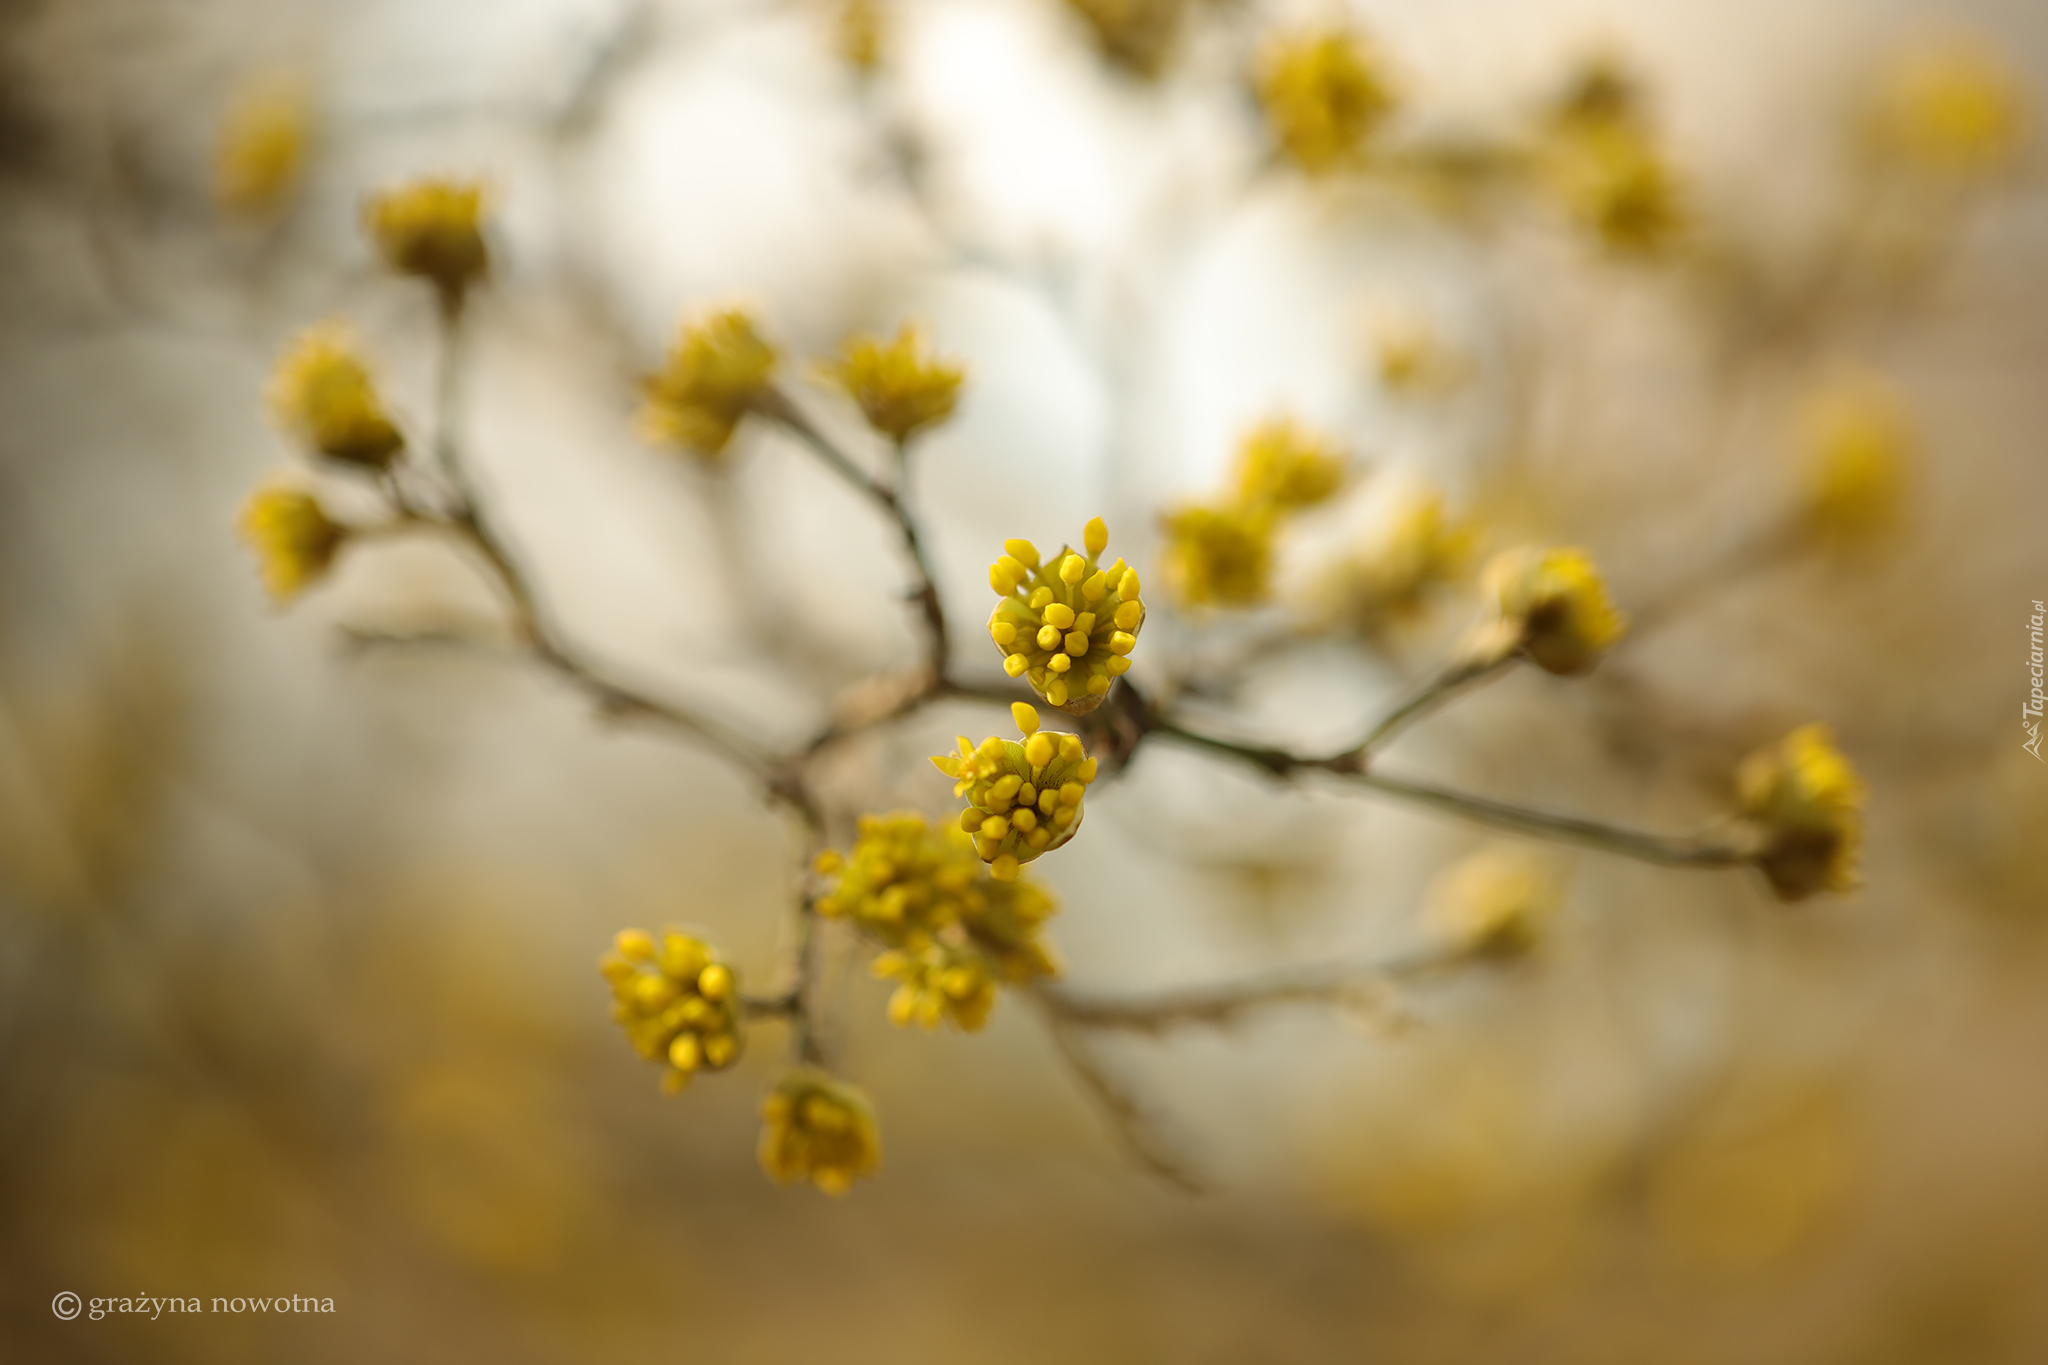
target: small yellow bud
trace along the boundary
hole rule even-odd
[[[1488,583],[1500,602],[1503,623],[1512,631],[1517,645],[1536,665],[1553,674],[1570,675],[1587,671],[1626,633],[1626,619],[1614,608],[1598,570],[1584,551],[1572,549],[1510,551],[1496,557],[1487,572]]]
[[[243,507],[239,523],[240,534],[256,553],[260,577],[274,602],[283,606],[327,573],[348,535],[347,529],[329,518],[316,497],[289,489],[271,489],[254,493]]]
[[[449,305],[459,302],[465,290],[487,272],[490,257],[480,229],[484,192],[479,182],[426,177],[371,196],[364,208],[365,225],[387,265],[395,271],[431,281]]]
[[[1084,544],[1090,557],[1100,556],[1106,548],[1108,539],[1106,524],[1102,518],[1096,517],[1087,522],[1084,528]]]
[[[1070,554],[1063,561],[1059,570],[1059,578],[1068,585],[1079,584],[1087,571],[1087,563],[1080,556]]]
[[[1029,568],[1037,568],[1040,562],[1039,552],[1033,542],[1025,539],[1009,539],[1004,542],[1005,553]]]
[[[722,964],[714,963],[703,968],[697,983],[698,992],[707,1000],[718,1001],[723,999],[731,992],[732,978],[730,970]]]
[[[278,358],[268,391],[268,400],[279,422],[303,438],[317,453],[340,462],[380,470],[388,466],[404,446],[404,440],[386,412],[367,368],[358,357],[353,339],[346,327],[330,322],[299,334]]]
[[[1778,897],[1798,901],[1821,891],[1843,892],[1856,887],[1863,834],[1864,787],[1855,770],[1835,747],[1829,727],[1815,723],[1794,731],[1778,743],[1751,754],[1736,775],[1742,812],[1768,840],[1757,862]]]
[[[642,413],[642,428],[651,439],[683,445],[708,458],[722,454],[750,405],[770,389],[778,360],[777,351],[759,336],[752,318],[743,311],[728,308],[684,326],[663,367],[643,382],[647,401]]]
[[[826,368],[860,407],[871,426],[900,443],[925,427],[944,421],[953,412],[965,372],[958,365],[940,361],[927,354],[917,329],[906,322],[892,342],[865,334],[852,337],[844,344],[840,359]]]
[[[1020,731],[1027,737],[1036,733],[1040,729],[1041,720],[1035,708],[1025,702],[1012,702],[1011,707],[1013,718]]]
[[[687,1073],[696,1071],[703,1060],[703,1048],[697,1036],[690,1033],[683,1033],[678,1035],[670,1045],[667,1056],[670,1063],[679,1070]]]
[[[1255,83],[1272,136],[1289,158],[1310,174],[1324,174],[1358,162],[1365,142],[1394,108],[1394,98],[1374,52],[1359,36],[1342,28],[1274,39],[1263,52]]]

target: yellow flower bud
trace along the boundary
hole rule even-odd
[[[1910,417],[1892,390],[1873,376],[1851,375],[1832,379],[1808,395],[1800,417],[1799,437],[1805,460],[1805,498],[1802,512],[1807,529],[1817,538],[1837,546],[1870,542],[1896,529],[1902,519],[1917,440]]]
[[[728,308],[683,327],[661,370],[644,381],[646,400],[640,419],[648,439],[685,446],[708,458],[722,455],[749,405],[769,391],[778,359],[776,351],[758,335],[753,320],[743,311]]]
[[[786,1075],[762,1105],[764,1126],[759,1153],[762,1166],[781,1185],[805,1180],[834,1197],[843,1195],[855,1180],[872,1174],[881,1164],[878,1127],[872,1105],[862,1090],[807,1067]]]
[[[244,505],[238,526],[242,536],[257,554],[259,573],[272,599],[280,605],[287,604],[326,573],[348,536],[347,529],[329,518],[317,499],[306,493],[286,489],[257,491]]]
[[[1119,657],[1111,642],[1120,633],[1128,643],[1124,655],[1134,646],[1145,617],[1136,575],[1120,560],[1105,568],[1097,564],[1109,541],[1107,529],[1098,517],[1084,529],[1085,555],[1066,547],[1045,561],[1028,541],[1006,541],[1006,556],[997,565],[1014,564],[1020,572],[991,575],[1001,599],[990,619],[990,637],[1004,654],[1004,669],[1010,677],[1023,677],[1049,704],[1080,716],[1100,705],[1123,668],[1113,667]],[[1114,616],[1097,608],[1112,581],[1127,589]]]
[[[1269,507],[1187,505],[1163,518],[1166,564],[1174,593],[1187,605],[1244,608],[1263,604],[1270,595],[1277,518]]]
[[[449,305],[459,302],[465,290],[488,271],[489,253],[480,228],[484,193],[480,182],[426,177],[371,196],[364,207],[365,226],[387,265],[395,271],[431,281]]]
[[[380,470],[389,465],[403,447],[404,439],[387,415],[368,370],[356,354],[354,340],[345,326],[330,322],[301,333],[283,351],[274,368],[267,396],[277,420],[321,455],[348,464]]]
[[[740,1050],[743,1020],[732,972],[709,943],[686,931],[671,927],[659,939],[638,928],[619,932],[612,952],[601,959],[600,970],[614,992],[614,1016],[637,1053],[648,1060],[665,1064],[664,1090],[675,1094],[701,1069],[721,1070],[733,1064]]]
[[[1270,420],[1248,431],[1240,444],[1237,459],[1235,500],[1246,508],[1267,508],[1282,514],[1317,505],[1337,494],[1345,477],[1347,457],[1289,419]]]
[[[921,429],[946,420],[954,410],[965,371],[958,365],[941,361],[927,354],[918,331],[906,322],[892,342],[863,334],[848,339],[837,362],[824,368],[859,405],[871,426],[900,443]]]
[[[1013,707],[1023,738],[1020,743],[991,736],[977,747],[960,738],[960,754],[935,756],[932,762],[955,781],[954,794],[969,803],[961,824],[976,835],[976,853],[1005,879],[1020,865],[1064,844],[1077,831],[1085,789],[1095,779],[1098,763],[1088,757],[1078,736],[1040,730],[1036,710],[1021,702]],[[1034,816],[1026,821],[1016,807],[1031,807],[1035,792],[1038,811],[1052,818],[1049,825]]]
[[[1433,928],[1455,946],[1473,954],[1500,957],[1521,955],[1536,946],[1560,902],[1560,883],[1551,861],[1532,851],[1515,845],[1496,845],[1471,856],[1441,875],[1433,885],[1426,917]]]
[[[1875,155],[1914,171],[1928,175],[1969,176],[1987,174],[2012,161],[2026,139],[2028,115],[2021,83],[2007,63],[1989,46],[1969,38],[1945,37],[1899,52],[1878,75],[1864,118],[1865,143]]]
[[[1626,632],[1626,620],[1614,607],[1596,567],[1585,551],[1572,549],[1508,551],[1496,557],[1486,572],[1490,592],[1497,595],[1508,639],[1543,670],[1568,676],[1589,670]]]
[[[1856,887],[1863,834],[1864,785],[1844,756],[1834,747],[1829,727],[1814,723],[1747,757],[1736,774],[1741,811],[1767,840],[1757,862],[1776,894],[1783,900],[1800,900],[1823,890],[1840,892]]]
[[[221,125],[214,152],[214,200],[224,211],[250,218],[268,217],[283,207],[300,184],[312,129],[311,104],[303,83],[274,72],[261,74],[240,87]]]
[[[1264,49],[1256,76],[1256,90],[1274,140],[1288,157],[1310,174],[1324,174],[1359,162],[1366,142],[1393,110],[1395,100],[1377,56],[1358,34],[1340,28],[1273,38]]]

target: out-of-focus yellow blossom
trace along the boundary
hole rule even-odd
[[[1849,762],[1834,746],[1831,730],[1821,723],[1798,728],[1780,742],[1762,748],[1745,759],[1736,775],[1741,811],[1760,831],[1767,842],[1757,862],[1779,898],[1798,901],[1821,891],[1843,892],[1856,887],[1863,835],[1864,785]]]
[[[1360,35],[1346,28],[1278,37],[1267,44],[1256,75],[1256,89],[1274,137],[1286,155],[1311,174],[1327,173],[1358,162],[1368,138],[1393,110],[1396,102],[1377,55]]]
[[[1194,606],[1252,607],[1265,603],[1270,593],[1278,519],[1269,508],[1223,505],[1187,505],[1164,516],[1160,523],[1167,540],[1164,552],[1171,586],[1179,600]]]
[[[1996,53],[1977,41],[1949,37],[1900,52],[1880,75],[1865,118],[1868,143],[1880,155],[1924,173],[1970,175],[1993,171],[2012,159],[2026,137],[2027,109],[2021,81]]]
[[[1568,676],[1589,670],[1626,632],[1626,619],[1615,609],[1599,571],[1585,550],[1561,549],[1513,549],[1495,557],[1485,573],[1489,594],[1497,596],[1501,609],[1502,641],[1508,649],[1518,649],[1545,671]]]
[[[1152,79],[1162,71],[1175,46],[1187,7],[1187,0],[1065,0],[1066,7],[1087,23],[1104,58],[1135,75]]]
[[[643,430],[650,439],[684,445],[709,458],[722,454],[750,404],[769,390],[778,360],[777,351],[758,334],[753,319],[743,310],[729,309],[710,313],[699,321],[685,324],[662,369],[644,380],[646,403],[641,416]]]
[[[843,1196],[855,1180],[872,1174],[880,1165],[880,1141],[875,1113],[864,1091],[815,1069],[805,1068],[788,1074],[765,1099],[762,1108],[764,1126],[759,1153],[762,1166],[781,1185],[805,1179],[830,1196]]]
[[[1646,130],[1622,122],[1562,128],[1547,150],[1544,160],[1548,181],[1565,210],[1608,249],[1621,254],[1650,255],[1668,246],[1686,224],[1679,186],[1658,146]]]
[[[217,205],[228,212],[250,217],[264,217],[281,208],[300,184],[312,131],[312,107],[304,83],[268,72],[245,83],[237,93],[220,126],[214,157],[214,194]]]
[[[1380,382],[1390,391],[1410,397],[1442,393],[1455,388],[1465,378],[1465,367],[1460,357],[1446,346],[1436,329],[1421,317],[1393,316],[1383,319],[1374,330],[1372,359]]]
[[[319,454],[346,463],[378,470],[388,466],[405,442],[386,412],[367,369],[357,355],[351,334],[342,325],[330,323],[308,330],[295,338],[278,358],[268,390],[268,401],[280,423],[301,436]]]
[[[1282,514],[1317,505],[1333,497],[1343,484],[1348,461],[1346,455],[1291,420],[1282,418],[1264,422],[1247,432],[1239,446],[1236,469],[1236,499],[1244,506],[1270,508]]]
[[[996,1002],[997,983],[991,966],[975,949],[934,943],[920,950],[893,950],[880,955],[872,966],[875,976],[901,982],[889,1001],[888,1015],[895,1024],[935,1029],[943,1018],[967,1033],[981,1030]]]
[[[1621,126],[1641,127],[1645,119],[1645,103],[1641,83],[1612,53],[1599,52],[1583,60],[1551,107],[1550,116],[1553,126],[1568,130]]]
[[[928,352],[917,329],[906,322],[892,342],[866,334],[847,339],[839,360],[825,369],[859,405],[871,426],[900,443],[919,429],[944,421],[954,410],[964,374],[962,367],[936,358]]]
[[[1447,870],[1434,883],[1426,911],[1429,924],[1450,943],[1474,955],[1508,957],[1520,955],[1536,947],[1560,903],[1561,884],[1551,863],[1531,850],[1512,845],[1498,845],[1480,851]]]
[[[973,952],[999,980],[1017,985],[1057,974],[1057,967],[1038,933],[1057,908],[1048,894],[1024,877],[998,882],[984,869],[970,834],[958,826],[935,828],[919,813],[862,816],[855,842],[846,854],[831,850],[819,859],[819,871],[837,881],[816,903],[820,915],[846,919],[868,939],[918,957],[940,946],[950,952]]]
[[[1806,464],[1805,522],[1810,531],[1823,540],[1839,544],[1869,541],[1895,529],[1902,517],[1917,444],[1916,432],[1904,406],[1888,386],[1869,376],[1852,376],[1826,383],[1809,394],[1800,416],[1799,437]]]
[[[1099,556],[1107,549],[1108,533],[1102,518],[1094,518],[1084,528],[1084,553],[1067,546],[1044,562],[1030,540],[1006,540],[1005,553],[990,566],[990,584],[1000,599],[989,621],[990,636],[1003,655],[1006,674],[1023,678],[1045,701],[1073,715],[1086,715],[1102,703],[1117,678],[1126,672],[1145,618],[1139,575],[1120,558],[1106,568],[1098,568]]]
[[[874,73],[881,65],[886,37],[887,25],[880,0],[842,0],[836,14],[833,33],[834,49],[841,58],[862,73]]]
[[[1602,54],[1585,63],[1550,110],[1538,161],[1544,179],[1565,210],[1613,252],[1643,255],[1665,248],[1684,225],[1683,196],[1651,129],[1640,82],[1611,56]]]
[[[955,782],[954,795],[967,801],[959,827],[973,836],[975,851],[998,881],[1013,881],[1020,866],[1069,841],[1082,823],[1084,791],[1097,775],[1098,761],[1087,756],[1079,736],[1041,731],[1039,713],[1026,703],[1014,703],[1012,708],[1023,742],[989,736],[977,748],[964,736],[958,737],[959,753],[934,756],[931,762]]]
[[[371,196],[364,208],[364,222],[385,263],[395,271],[432,281],[447,304],[458,303],[468,287],[487,272],[490,256],[480,227],[485,194],[480,182],[443,177],[430,177],[408,182]]]
[[[245,502],[238,521],[239,533],[257,554],[259,574],[269,594],[279,606],[288,603],[327,572],[348,536],[347,528],[332,520],[314,496],[292,489],[266,489],[256,492]]]
[[[613,1017],[638,1053],[646,1060],[664,1065],[663,1088],[668,1093],[680,1092],[700,1070],[724,1070],[737,1060],[743,1043],[742,1012],[735,973],[706,941],[671,926],[658,938],[637,928],[619,932],[613,951],[601,958],[600,969],[614,991]]]
[[[1418,617],[1432,590],[1454,581],[1465,572],[1478,537],[1474,526],[1448,517],[1440,494],[1416,489],[1401,499],[1382,534],[1339,563],[1326,582],[1335,617],[1367,636],[1377,636],[1390,626]]]
[[[861,816],[854,845],[846,855],[831,850],[819,858],[818,871],[837,878],[835,886],[816,902],[820,915],[845,919],[870,938],[891,946],[923,943],[959,917],[960,908],[977,879],[980,868],[967,838],[949,839],[914,811]]]

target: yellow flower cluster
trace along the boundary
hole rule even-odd
[[[405,442],[384,408],[368,370],[357,356],[352,338],[343,326],[330,323],[308,330],[293,340],[278,358],[268,391],[269,402],[279,422],[300,435],[317,453],[347,464],[382,470],[391,463]]]
[[[241,535],[257,554],[259,574],[268,592],[278,605],[286,604],[326,573],[348,536],[347,529],[331,519],[315,496],[291,489],[271,489],[255,492],[243,506],[238,525]]]
[[[662,369],[644,381],[645,402],[641,426],[650,439],[684,445],[709,458],[722,454],[749,406],[770,388],[778,359],[777,351],[759,335],[751,317],[742,310],[729,309],[711,313],[699,321],[685,324]]]
[[[1808,395],[1800,420],[1800,441],[1806,460],[1805,523],[1814,536],[1838,546],[1869,541],[1896,527],[1902,516],[1917,440],[1909,416],[1893,392],[1876,379],[1854,376],[1825,383]]]
[[[1830,729],[1816,723],[1798,729],[1779,742],[1751,754],[1738,769],[1737,784],[1741,810],[1767,840],[1757,862],[1776,894],[1784,900],[1800,900],[1821,891],[1846,891],[1856,887],[1863,834],[1864,785],[1845,757],[1834,746]]]
[[[614,991],[613,1017],[638,1053],[647,1060],[664,1064],[663,1089],[670,1094],[682,1090],[700,1070],[721,1070],[735,1063],[742,1048],[742,1017],[735,975],[707,942],[672,927],[657,940],[644,930],[632,929],[618,933],[613,951],[600,960],[600,970]]]
[[[1145,618],[1139,575],[1119,558],[1106,569],[1096,567],[1109,539],[1104,521],[1095,517],[1084,528],[1085,555],[1066,547],[1045,563],[1033,543],[1019,538],[1005,541],[1005,554],[990,566],[990,585],[1001,598],[989,621],[990,636],[1003,655],[1006,674],[1022,678],[1051,705],[1078,716],[1094,710],[1108,694],[1116,678],[1126,672]]]
[[[1133,74],[1148,79],[1158,76],[1173,52],[1187,7],[1187,0],[1065,0],[1066,7],[1087,24],[1104,59]]]
[[[1256,73],[1256,91],[1275,140],[1286,155],[1310,174],[1324,174],[1357,163],[1366,141],[1392,111],[1396,102],[1378,57],[1360,35],[1342,28],[1276,38],[1267,45]]]
[[[1346,454],[1287,419],[1274,419],[1249,430],[1239,445],[1230,494],[1221,503],[1185,505],[1161,518],[1169,578],[1178,598],[1195,606],[1251,607],[1262,603],[1270,596],[1276,537],[1286,516],[1328,500],[1342,488],[1348,462]]]
[[[988,962],[975,950],[934,942],[920,950],[894,949],[877,957],[873,969],[876,977],[901,981],[888,1006],[889,1019],[899,1026],[918,1025],[932,1030],[943,1018],[967,1033],[980,1031],[997,1001],[997,982]]]
[[[833,32],[833,47],[839,56],[858,71],[865,74],[874,72],[881,66],[887,27],[880,0],[842,0],[836,14]]]
[[[1926,174],[1984,174],[2011,160],[2026,137],[2027,111],[2019,80],[1997,54],[1978,43],[1951,37],[1900,53],[1881,75],[1866,114],[1866,141],[1877,154]]]
[[[1560,903],[1560,887],[1551,863],[1530,851],[1510,844],[1483,849],[1445,872],[1433,885],[1426,916],[1431,926],[1451,944],[1474,956],[1509,957],[1522,955],[1536,947]]]
[[[788,1074],[762,1103],[764,1125],[759,1154],[762,1167],[782,1185],[805,1179],[822,1191],[835,1197],[845,1195],[854,1180],[871,1175],[880,1165],[880,1142],[875,1112],[862,1090],[809,1067]]]
[[[856,841],[846,855],[830,851],[819,860],[819,871],[838,880],[816,905],[821,916],[847,920],[870,939],[889,948],[874,964],[877,975],[902,981],[889,1007],[894,1022],[934,1027],[943,1018],[967,1031],[979,1030],[994,1004],[996,983],[1025,984],[1058,972],[1038,934],[1056,907],[1046,892],[1022,877],[999,881],[983,868],[972,839],[960,828],[934,828],[917,812],[863,816]]]
[[[487,272],[490,256],[480,228],[484,197],[481,183],[449,178],[423,178],[371,196],[364,206],[364,221],[375,245],[391,270],[432,281],[449,307],[459,302],[467,288]]]
[[[1418,617],[1433,590],[1456,580],[1466,569],[1478,535],[1474,526],[1449,517],[1440,494],[1418,490],[1407,494],[1397,506],[1385,531],[1336,566],[1326,582],[1335,617],[1366,636],[1378,636],[1390,626]]]
[[[868,334],[848,338],[838,361],[824,368],[858,404],[870,425],[900,444],[922,428],[944,421],[954,410],[964,373],[961,367],[929,355],[916,328],[906,322],[892,342]]]
[[[1505,552],[1493,560],[1485,573],[1490,594],[1498,597],[1501,614],[1497,637],[1504,650],[1519,650],[1545,671],[1560,675],[1574,675],[1590,669],[1626,632],[1627,620],[1614,608],[1601,575],[1588,554],[1578,549],[1524,549]]]
[[[1080,827],[1085,790],[1097,775],[1098,761],[1087,756],[1079,736],[1041,731],[1039,713],[1026,703],[1013,703],[1012,711],[1024,741],[1020,742],[989,736],[977,747],[959,736],[959,754],[933,756],[932,763],[955,781],[954,795],[968,801],[959,826],[973,836],[975,851],[998,881],[1013,881],[1020,866],[1069,841]]]
[[[1539,169],[1562,207],[1612,251],[1640,255],[1653,253],[1668,245],[1685,223],[1680,189],[1654,137],[1637,84],[1613,62],[1603,58],[1588,64],[1553,108],[1539,156]]]
[[[1235,498],[1239,506],[1268,507],[1281,514],[1319,505],[1334,496],[1343,484],[1348,459],[1290,419],[1280,418],[1261,423],[1246,434],[1239,447],[1236,475]]]
[[[302,85],[274,74],[257,78],[243,87],[237,94],[220,127],[214,158],[214,194],[216,203],[225,211],[249,217],[262,217],[280,209],[301,181],[311,130],[311,106]]]

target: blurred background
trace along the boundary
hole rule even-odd
[[[797,0],[7,1],[0,25],[0,1356],[19,1361],[1481,1361],[1954,1365],[2048,1360],[2048,772],[2022,749],[2029,618],[2048,586],[2040,437],[2048,414],[2048,199],[2022,117],[1922,147],[1884,133],[1928,53],[2037,101],[2048,75],[2048,10],[2006,3],[1505,0],[1300,6],[1237,0]],[[742,301],[803,368],[850,332],[915,319],[970,372],[959,415],[919,450],[914,482],[966,674],[988,677],[985,565],[1005,535],[1058,545],[1099,512],[1158,600],[1134,676],[1221,730],[1311,748],[1342,742],[1480,613],[1470,575],[1448,569],[1412,611],[1334,611],[1330,566],[1383,544],[1404,497],[1433,488],[1487,549],[1531,539],[1591,547],[1637,633],[1588,679],[1515,674],[1400,740],[1400,769],[1520,801],[1682,832],[1726,809],[1735,762],[1799,723],[1828,721],[1871,789],[1864,890],[1785,906],[1748,874],[1672,871],[1557,850],[1565,906],[1537,955],[1396,992],[1372,1009],[1292,1008],[1219,1031],[1114,1040],[1104,1055],[1208,1186],[1185,1196],[1127,1161],[1027,1008],[1006,998],[983,1035],[894,1031],[864,970],[845,974],[837,1057],[881,1111],[885,1168],[842,1202],[770,1184],[754,1163],[758,1108],[787,1040],[764,1025],[739,1069],[668,1098],[618,1035],[594,961],[621,926],[704,925],[756,984],[773,980],[794,881],[792,836],[740,773],[670,737],[612,724],[511,651],[357,647],[350,633],[503,626],[478,566],[428,538],[359,545],[288,615],[267,604],[232,525],[246,491],[295,459],[262,401],[271,357],[301,327],[346,317],[409,429],[431,417],[432,301],[376,269],[356,225],[366,191],[422,172],[480,175],[490,188],[493,280],[475,300],[463,419],[480,475],[566,628],[622,671],[780,747],[800,743],[849,689],[916,656],[892,531],[781,434],[750,424],[715,468],[638,438],[636,384],[692,309]],[[1091,797],[1087,831],[1043,867],[1070,980],[1129,992],[1415,944],[1433,879],[1492,836],[1358,794],[1287,788],[1157,743]],[[1239,435],[1284,412],[1354,453],[1353,491],[1288,530],[1270,603],[1251,611],[1176,609],[1161,574],[1161,512],[1219,489]],[[1347,15],[1371,41],[1397,99],[1368,168],[1313,176],[1277,157],[1248,76],[1271,33]],[[1626,71],[1663,180],[1636,219],[1517,171],[1597,71]],[[922,756],[1006,725],[1000,711],[958,703],[843,746],[823,773],[839,835],[858,811],[950,806]],[[1843,403],[1879,424],[1911,470],[1892,516],[1831,539],[1798,517],[1812,447]],[[57,1294],[312,1297],[334,1313],[57,1320]],[[291,172],[239,196],[221,183],[223,147],[252,117],[290,128]],[[799,382],[818,419],[871,454],[846,400]]]

